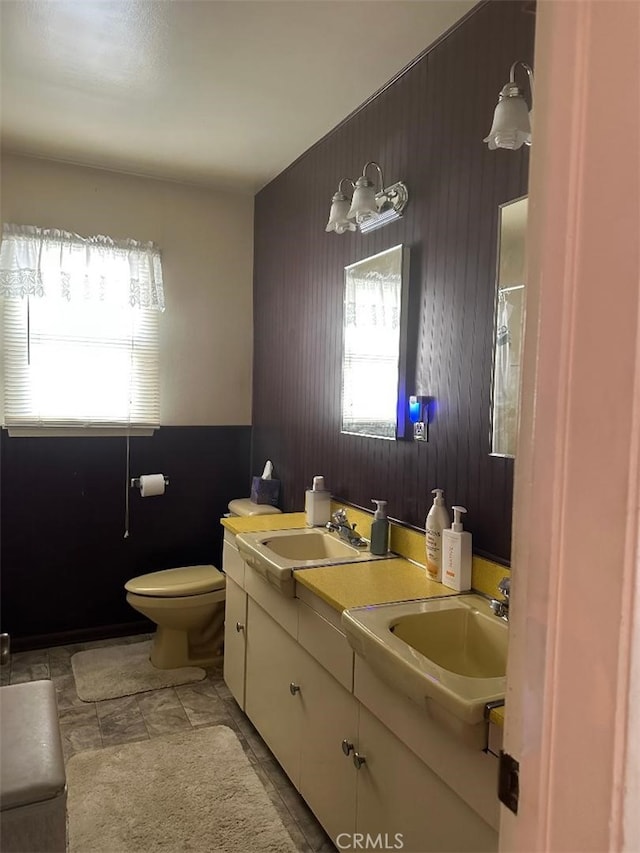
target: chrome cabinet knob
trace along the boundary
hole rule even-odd
[[[345,756],[349,756],[350,752],[354,750],[354,744],[350,742],[346,739],[344,739],[341,744],[342,750]]]
[[[236,622],[236,631],[239,633],[245,630],[245,625],[239,622]]]
[[[356,751],[353,756],[353,762],[355,767],[359,770],[365,763],[366,765],[366,760],[365,756],[361,755]]]
[[[295,695],[300,692],[300,686],[296,684],[292,681],[289,686],[290,694]]]

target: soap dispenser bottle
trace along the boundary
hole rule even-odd
[[[330,492],[325,489],[324,476],[313,476],[312,488],[305,491],[305,519],[307,527],[324,526],[330,521]]]
[[[470,533],[462,529],[461,514],[466,512],[466,508],[459,506],[452,506],[454,513],[454,521],[450,529],[445,529],[442,534],[443,570],[442,582],[447,586],[459,592],[465,592],[471,590],[472,564],[472,538]]]
[[[444,493],[442,489],[435,489],[431,491],[434,496],[433,504],[426,518],[426,559],[427,577],[431,580],[442,581],[442,531],[450,526],[450,517],[444,502]]]
[[[371,528],[371,535],[370,550],[372,554],[380,556],[386,555],[388,550],[389,530],[389,526],[385,508],[388,501],[372,499],[372,502],[377,506]]]

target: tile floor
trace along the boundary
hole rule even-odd
[[[235,731],[248,757],[300,853],[325,853],[336,849],[246,716],[235,702],[223,680],[221,665],[208,669],[205,680],[191,684],[93,703],[84,702],[78,698],[70,661],[73,653],[86,649],[149,640],[149,635],[138,636],[78,644],[12,654],[10,664],[0,668],[0,684],[12,684],[51,678],[55,685],[65,761],[78,752],[127,742],[143,740],[169,733],[197,728],[202,726],[224,724]]]

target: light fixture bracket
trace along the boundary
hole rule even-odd
[[[500,100],[503,97],[524,97],[524,90],[515,83],[515,72],[517,67],[520,66],[526,71],[529,83],[530,92],[532,107],[533,109],[534,85],[533,69],[525,62],[517,59],[510,68],[509,82],[503,88],[500,94]]]
[[[368,220],[358,226],[361,233],[368,233],[384,226],[400,218],[403,214],[409,199],[408,188],[404,182],[399,181],[377,193],[375,197],[378,208],[378,216]]]

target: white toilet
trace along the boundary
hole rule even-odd
[[[153,641],[150,658],[153,665],[161,669],[167,669],[188,666],[206,666],[215,662],[222,653],[224,626],[225,576],[210,564],[169,569],[134,577],[125,584],[127,603],[158,625]]]
[[[224,574],[211,564],[174,568],[145,574],[131,579],[125,584],[127,603],[157,625],[150,656],[151,663],[162,670],[187,666],[207,666],[219,660],[223,650],[225,589],[226,581]],[[233,499],[228,506],[230,516],[245,516],[281,513],[279,509],[271,506],[254,504],[248,499]]]

